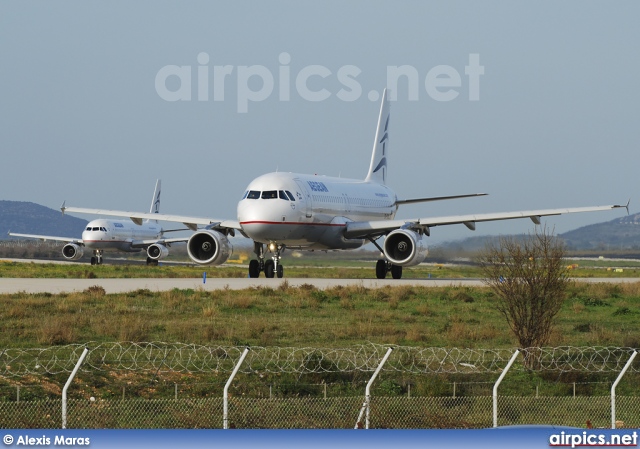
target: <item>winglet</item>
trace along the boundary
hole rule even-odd
[[[628,216],[629,214],[629,210],[630,198],[625,205],[621,204],[617,204],[612,206],[612,210],[614,208],[625,208],[627,212]]]
[[[61,209],[60,207],[63,216],[64,216],[66,208],[66,199],[61,206]]]

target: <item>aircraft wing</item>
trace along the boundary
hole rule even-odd
[[[8,232],[9,236],[29,238],[39,239],[43,241],[51,240],[52,241],[58,241],[77,244],[82,245],[84,244],[82,239],[62,237],[39,235],[25,234]]]
[[[494,221],[523,218],[530,218],[534,223],[540,224],[540,217],[573,213],[603,211],[619,208],[628,208],[628,203],[624,205],[614,205],[602,206],[536,210],[495,213],[475,214],[452,216],[419,218],[415,219],[385,220],[362,222],[347,222],[345,233],[345,238],[362,238],[379,236],[400,228],[418,229],[424,231],[428,236],[430,227],[457,224],[463,224],[471,230],[475,230],[477,222]]]
[[[401,200],[396,200],[396,205],[409,204],[417,203],[422,202],[428,202],[446,200],[465,198],[483,196],[489,195],[485,193],[476,193],[474,194],[469,194],[449,196],[434,197],[420,198]]]
[[[146,219],[183,223],[188,228],[195,231],[199,226],[197,225],[219,229],[227,229],[242,230],[238,221],[228,220],[219,220],[210,218],[194,217],[154,213],[147,213],[124,211],[82,208],[67,206],[63,205],[61,208],[63,214],[67,212],[124,217],[128,217],[135,223],[139,225]]]

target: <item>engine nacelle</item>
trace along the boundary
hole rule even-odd
[[[169,250],[162,244],[157,243],[150,245],[147,249],[147,255],[150,259],[155,260],[160,260],[164,258],[169,255]]]
[[[68,243],[62,247],[62,253],[65,258],[69,260],[76,260],[80,259],[83,255],[84,251],[83,247],[73,243]]]
[[[413,266],[423,262],[428,253],[428,249],[422,238],[422,235],[413,231],[405,229],[399,229],[390,233],[386,236],[383,249],[386,257],[392,264],[400,266]]]
[[[189,257],[196,263],[204,265],[219,265],[225,262],[231,256],[233,249],[231,244],[225,235],[219,232],[212,230],[203,230],[195,233],[190,237],[187,243],[187,249]]]

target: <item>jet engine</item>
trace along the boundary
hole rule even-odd
[[[147,249],[147,255],[150,259],[155,260],[160,260],[164,258],[169,255],[169,250],[162,244],[157,243],[150,245]]]
[[[386,236],[383,249],[386,257],[392,264],[400,266],[413,266],[422,262],[426,257],[428,253],[427,245],[422,241],[422,235],[407,229],[399,229],[390,233]]]
[[[195,233],[190,237],[187,243],[187,249],[189,257],[196,263],[204,265],[219,265],[225,262],[230,256],[233,250],[232,246],[225,235],[219,232],[212,230],[203,230]]]
[[[65,258],[69,260],[76,260],[80,259],[83,255],[84,251],[83,247],[73,243],[68,243],[62,247],[62,253]]]

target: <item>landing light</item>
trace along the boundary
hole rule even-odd
[[[275,252],[277,248],[277,246],[274,242],[270,242],[272,243],[269,243],[268,247],[271,252]]]

